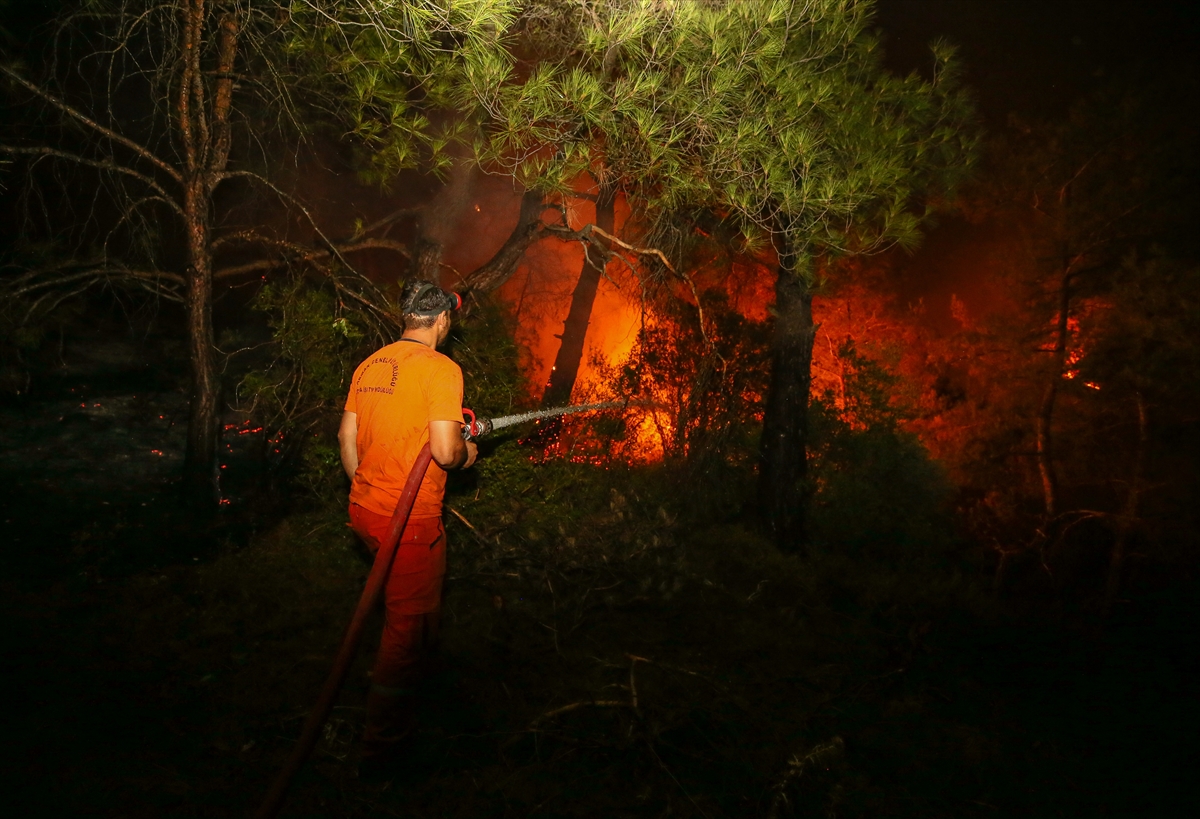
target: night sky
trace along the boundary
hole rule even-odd
[[[1181,0],[981,0],[879,0],[877,19],[885,33],[889,61],[901,71],[928,64],[926,44],[941,36],[958,46],[965,64],[967,84],[976,90],[979,104],[988,126],[1002,126],[1012,112],[1024,118],[1053,118],[1064,113],[1073,100],[1124,74],[1150,79],[1163,71],[1197,76],[1197,44],[1200,40],[1200,4]]]

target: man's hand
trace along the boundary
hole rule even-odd
[[[431,421],[429,425],[431,454],[434,460],[445,470],[449,470],[469,467],[475,462],[477,455],[477,448],[474,442],[466,442],[462,437],[462,423],[454,421]]]

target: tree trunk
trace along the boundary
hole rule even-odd
[[[212,271],[209,251],[209,228],[208,199],[201,191],[204,180],[190,180],[185,198],[185,211],[189,265],[188,269],[187,314],[188,351],[191,364],[191,393],[187,444],[184,468],[185,491],[191,498],[216,503],[219,499],[217,480],[217,411],[219,387],[217,381],[212,319]]]
[[[1052,380],[1046,385],[1036,420],[1036,448],[1039,472],[1043,494],[1045,515],[1049,521],[1057,516],[1057,477],[1053,461],[1052,436],[1052,421],[1058,386],[1057,381],[1058,376],[1052,376]]]
[[[1048,520],[1053,520],[1058,514],[1059,506],[1057,473],[1053,458],[1053,417],[1059,386],[1064,374],[1069,337],[1069,313],[1070,309],[1072,273],[1068,272],[1062,276],[1054,353],[1054,364],[1044,391],[1036,421],[1036,443],[1037,459],[1043,492],[1045,514]]]
[[[791,259],[782,253],[776,285],[775,318],[771,347],[771,373],[760,446],[760,503],[765,526],[782,552],[801,552],[807,544],[806,515],[810,492],[807,481],[806,453],[813,345],[816,328],[813,320],[811,287],[795,270]]]
[[[1137,439],[1135,443],[1134,462],[1125,503],[1118,518],[1106,581],[1103,611],[1106,617],[1116,600],[1121,585],[1129,538],[1139,514],[1144,470],[1145,456],[1148,443],[1147,414],[1144,400],[1139,392],[1135,392],[1137,416]]]
[[[211,241],[211,209],[213,192],[222,180],[228,161],[231,142],[232,74],[237,53],[239,28],[237,17],[230,13],[221,14],[216,33],[218,43],[215,92],[210,99],[199,60],[208,19],[204,0],[191,0],[184,11],[183,50],[177,111],[180,136],[185,159],[183,210],[187,255],[187,330],[191,380],[188,434],[184,466],[184,486],[187,497],[204,505],[216,505],[220,500],[217,433],[220,386],[217,373],[212,316],[213,280]]]
[[[585,255],[580,277],[574,290],[560,345],[542,400],[542,407],[558,406],[568,403],[576,381],[584,350],[586,335],[597,290],[607,259],[597,258],[594,249],[591,255]],[[597,193],[595,223],[598,228],[612,234],[614,230],[614,192],[611,186],[602,183]]]
[[[527,191],[522,198],[517,225],[503,245],[489,261],[466,276],[459,285],[468,293],[489,293],[501,287],[515,271],[526,250],[542,236],[541,214],[546,209],[541,192]]]
[[[443,248],[442,244],[423,234],[416,239],[410,267],[410,277],[417,280],[428,281],[440,286],[441,282],[440,271]]]
[[[998,596],[1003,594],[1007,579],[1010,560],[1010,552],[1001,549],[993,578],[992,589],[993,593]]]

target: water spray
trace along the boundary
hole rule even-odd
[[[559,417],[570,414],[609,409],[623,409],[632,404],[637,405],[646,402],[610,401],[588,404],[559,407],[533,411],[489,419],[483,418],[477,419],[473,411],[465,408],[463,410],[464,418],[470,419],[463,426],[463,437],[468,441],[503,428],[531,421]]]

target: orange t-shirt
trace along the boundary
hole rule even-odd
[[[357,450],[359,463],[351,484],[350,501],[378,514],[392,516],[410,471],[421,449],[429,440],[429,421],[463,421],[462,405],[463,385],[461,370],[452,360],[421,343],[400,341],[380,349],[355,370],[345,410],[357,414]],[[411,514],[413,518],[441,517],[446,471],[432,461],[421,486]]]

